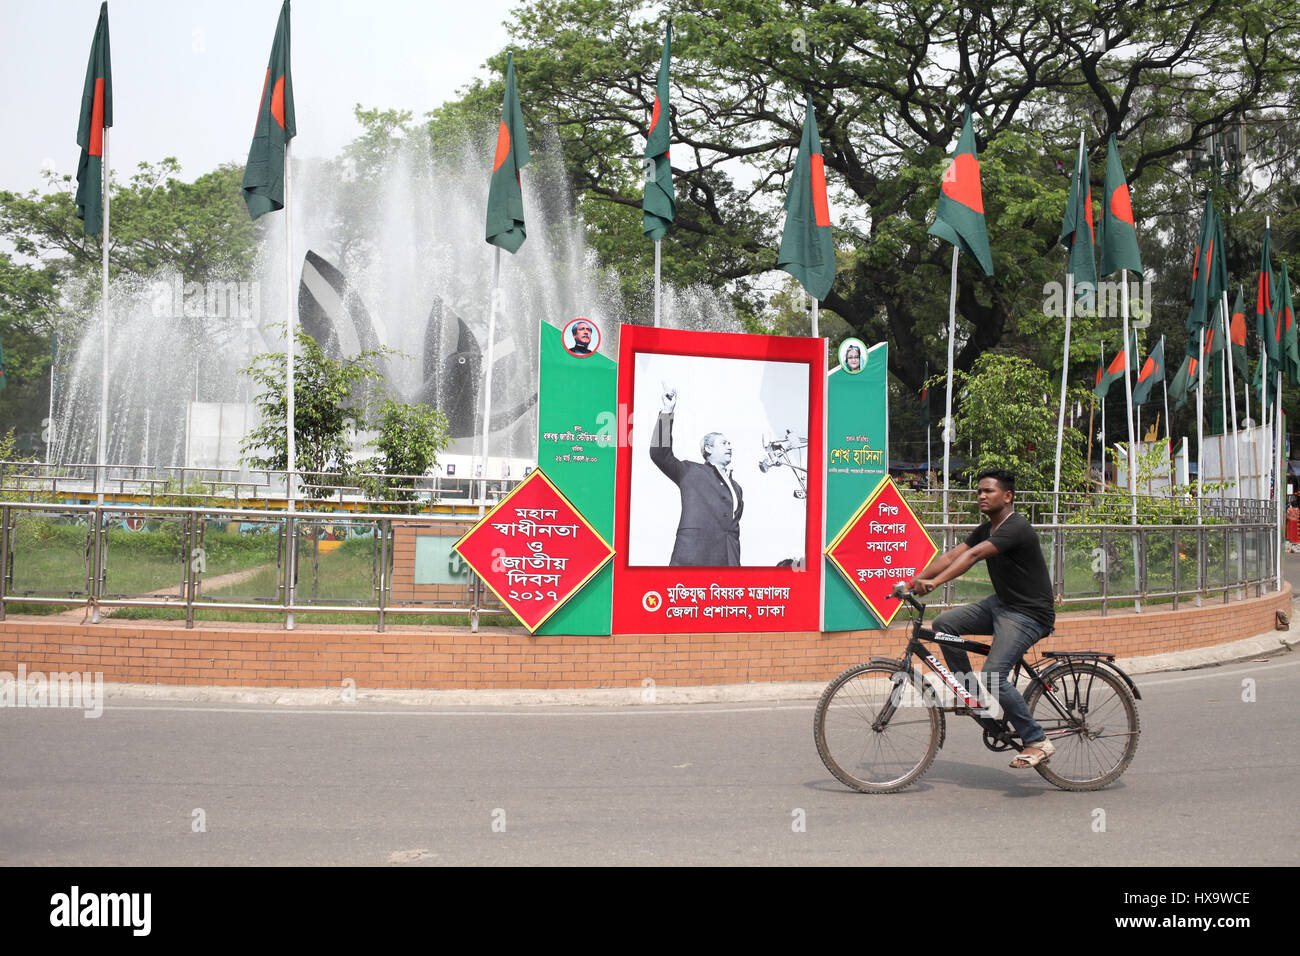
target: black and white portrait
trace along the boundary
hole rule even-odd
[[[805,554],[809,369],[807,364],[650,353],[635,355],[628,558],[629,566],[776,566],[802,563]]]

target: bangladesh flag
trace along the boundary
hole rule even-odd
[[[1175,408],[1180,409],[1187,404],[1189,392],[1197,387],[1199,368],[1198,358],[1194,353],[1197,346],[1192,346],[1192,354],[1187,354],[1169,387],[1169,392],[1176,402]]]
[[[1163,335],[1156,347],[1148,357],[1139,373],[1133,395],[1133,405],[1142,405],[1149,401],[1153,387],[1165,380],[1164,339]]]
[[[513,55],[508,53],[505,92],[489,189],[486,222],[486,241],[514,254],[526,239],[520,171],[530,160],[525,124],[516,89],[513,66]]]
[[[112,126],[112,89],[107,1],[101,7],[90,54],[83,91],[77,138],[81,151],[76,177],[78,185],[75,198],[76,216],[84,221],[84,235],[99,236],[103,227],[103,141],[104,129]]]
[[[1232,346],[1232,360],[1235,372],[1244,381],[1248,376],[1247,349],[1247,330],[1244,311],[1244,294],[1240,288],[1233,308],[1230,324],[1229,335]]]
[[[1284,364],[1288,379],[1292,385],[1300,384],[1300,345],[1297,340],[1297,330],[1293,315],[1291,293],[1286,262],[1283,262],[1276,309],[1278,334],[1281,341]]]
[[[829,214],[823,156],[810,95],[805,102],[805,117],[799,150],[785,203],[786,217],[781,243],[777,258],[777,267],[793,275],[813,299],[822,300],[830,290],[836,274],[835,253]]]
[[[669,153],[670,138],[669,71],[671,35],[671,21],[667,24],[658,75],[655,97],[645,151],[645,158],[653,161],[653,176],[649,175],[651,165],[647,163],[647,177],[643,197],[643,233],[653,241],[660,241],[675,218],[675,201]]]
[[[1270,260],[1270,230],[1266,227],[1261,256],[1261,263],[1257,281],[1256,322],[1257,333],[1264,342],[1268,361],[1276,365],[1280,360],[1278,343],[1274,336],[1275,327],[1272,318],[1274,305],[1273,301],[1274,281]]]
[[[1213,310],[1213,317],[1205,332],[1203,357],[1206,361],[1222,352],[1224,347],[1224,337],[1222,308],[1221,304]]]
[[[1103,353],[1099,358],[1099,362],[1095,372],[1093,393],[1095,397],[1104,399],[1107,390],[1108,390],[1110,382],[1106,377],[1106,365],[1104,359],[1104,343],[1103,346]],[[1105,384],[1103,388],[1103,381]]]
[[[927,232],[953,244],[978,262],[986,275],[993,276],[993,262],[985,224],[980,172],[971,112],[966,108],[963,129],[953,156],[943,176],[935,221]]]
[[[1137,349],[1136,344],[1136,331],[1130,333],[1130,350],[1121,349],[1106,368],[1104,374],[1100,374],[1094,392],[1099,398],[1104,398],[1109,390],[1112,383],[1120,379],[1136,362]],[[1133,360],[1128,357],[1130,353],[1134,356]]]
[[[1073,278],[1075,293],[1079,299],[1090,303],[1094,299],[1097,280],[1095,253],[1095,238],[1090,180],[1082,133],[1059,240],[1069,251],[1067,270]]]
[[[1206,192],[1201,231],[1193,266],[1191,296],[1192,310],[1188,318],[1187,332],[1194,337],[1205,326],[1213,310],[1222,308],[1221,298],[1227,286],[1226,263],[1223,239],[1222,222],[1213,206],[1211,194]]]
[[[1109,275],[1119,269],[1127,269],[1141,275],[1143,271],[1136,233],[1135,219],[1132,209],[1129,191],[1117,148],[1115,137],[1112,133],[1108,142],[1107,168],[1103,209],[1103,233],[1100,271],[1102,275]]]
[[[296,134],[296,126],[290,67],[290,2],[284,0],[278,20],[259,104],[259,109],[242,184],[244,199],[251,218],[255,220],[266,213],[283,208],[286,200],[284,184],[285,150],[288,143]]]

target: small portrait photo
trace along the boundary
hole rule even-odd
[[[598,326],[590,320],[585,318],[576,318],[568,323],[562,331],[562,341],[565,348],[570,354],[579,357],[586,357],[598,352],[601,340],[601,332]]]
[[[851,337],[844,340],[839,347],[838,354],[840,367],[845,371],[851,374],[856,374],[862,371],[866,362],[867,349],[865,345],[860,339]]]
[[[456,465],[453,463],[451,463],[446,466],[446,474],[449,476],[454,476],[456,473]]]

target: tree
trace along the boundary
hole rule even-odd
[[[331,491],[311,485],[341,484],[352,469],[352,448],[349,431],[365,427],[366,404],[361,385],[381,377],[374,363],[388,350],[364,350],[348,359],[331,359],[301,326],[295,326],[295,350],[294,369],[295,403],[294,429],[297,472],[307,475],[309,497],[329,497]],[[253,365],[243,371],[261,388],[254,401],[260,413],[260,422],[242,442],[243,460],[252,467],[274,471],[287,470],[287,357],[282,351],[256,355]]]
[[[1048,367],[1059,364],[1060,332],[1042,315],[1043,285],[1064,273],[1054,253],[1069,177],[1055,175],[1058,159],[1068,166],[1081,125],[1096,169],[1109,133],[1117,134],[1133,188],[1163,198],[1181,178],[1180,162],[1190,146],[1238,118],[1285,105],[1295,74],[1299,13],[1281,0],[1232,5],[1216,0],[1194,6],[1178,1],[1062,5],[1046,0],[970,5],[948,0],[853,5],[815,0],[684,0],[674,6],[672,153],[679,200],[678,217],[663,246],[665,278],[684,284],[703,275],[752,305],[759,277],[774,266],[779,206],[799,136],[804,92],[811,94],[823,141],[841,261],[836,283],[824,304],[866,341],[889,340],[891,369],[912,391],[920,387],[925,362],[943,366],[949,249],[924,236],[965,104],[974,108],[996,278],[965,268],[959,275],[957,368],[970,369],[979,354],[995,347],[1019,347]],[[648,271],[653,248],[639,235],[640,153],[650,114],[662,25],[639,0],[533,0],[509,24],[524,111],[555,128],[596,249],[631,282]],[[435,143],[452,123],[466,129],[465,115],[500,100],[499,88],[482,82],[469,88],[459,106],[433,114]],[[1159,236],[1179,209],[1139,203],[1146,236]],[[1078,340],[1083,354],[1098,341],[1084,329]],[[488,62],[499,73],[504,52]]]
[[[449,423],[445,414],[426,405],[407,405],[388,399],[381,405],[377,422],[379,437],[372,443],[379,453],[369,464],[377,473],[390,476],[424,476],[437,464],[437,454],[450,445]],[[393,488],[388,481],[374,489],[378,493],[403,500],[413,500],[417,495],[403,487]],[[397,480],[396,485],[405,486],[409,481]]]
[[[960,391],[964,400],[954,418],[958,448],[972,442],[973,447],[965,471],[972,479],[982,470],[1001,467],[1016,474],[1018,487],[1025,489],[1051,489],[1054,478],[1058,392],[1045,371],[1024,358],[998,353],[986,353],[978,358],[971,373],[954,373],[954,393]],[[1082,437],[1074,428],[1066,428],[1062,451],[1061,490],[1087,489],[1085,464],[1080,451]],[[1072,403],[1083,400],[1084,389],[1076,389],[1067,398]]]
[[[73,177],[47,173],[45,192],[0,191],[0,243],[12,247],[12,254],[0,251],[0,339],[4,339],[11,369],[11,386],[0,398],[0,421],[16,423],[20,443],[32,452],[40,447],[40,422],[49,412],[50,336],[57,332],[61,347],[73,349],[84,331],[98,322],[99,273],[102,259],[100,238],[85,236],[82,222],[75,217]],[[187,183],[178,178],[180,167],[174,158],[166,158],[156,163],[141,163],[126,185],[114,184],[111,193],[110,275],[132,274],[147,278],[164,269],[174,270],[187,282],[251,280],[258,237],[240,198],[242,166],[224,165]],[[189,333],[196,344],[228,331],[206,321],[193,323]]]

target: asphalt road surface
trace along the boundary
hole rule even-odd
[[[848,792],[821,764],[812,741],[813,700],[746,704],[425,708],[367,703],[314,708],[111,700],[98,720],[66,709],[0,708],[0,865],[96,865],[795,864],[1295,865],[1300,859],[1300,656],[1282,653],[1270,660],[1139,677],[1141,738],[1135,761],[1118,783],[1100,793],[1063,793],[1032,772],[1008,769],[1010,754],[986,751],[971,720],[948,715],[948,741],[927,775],[895,796]]]

